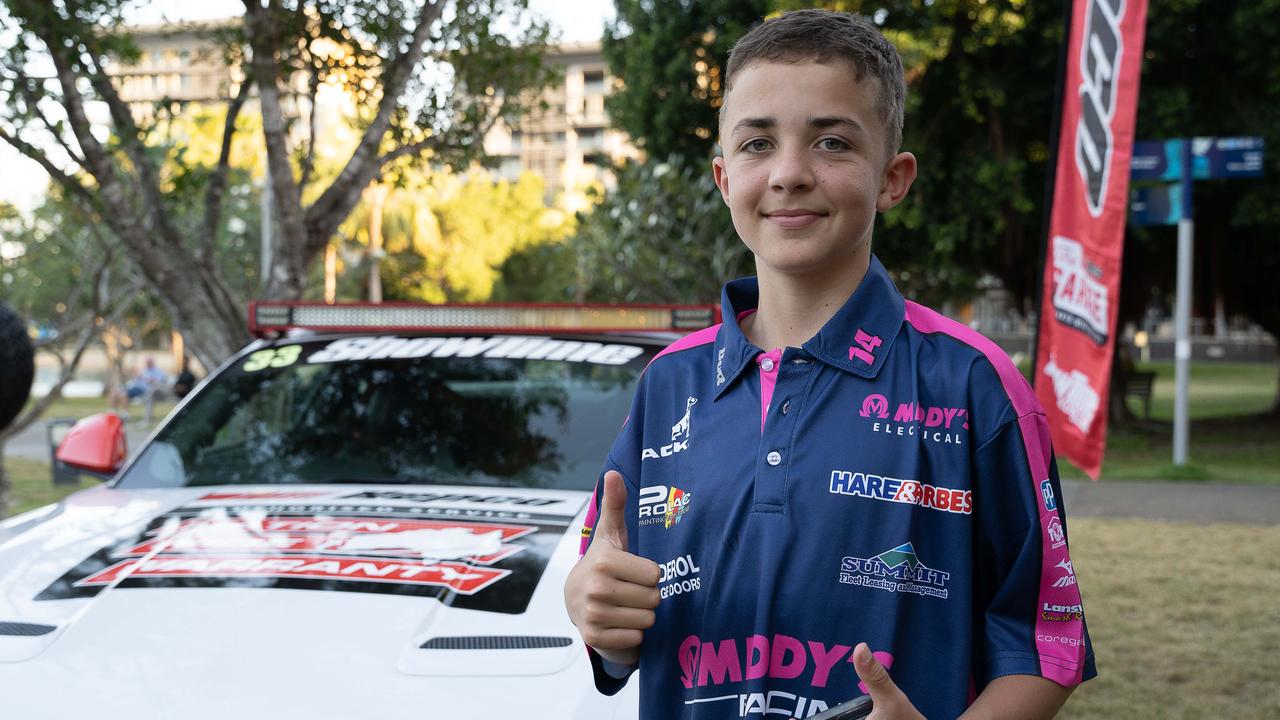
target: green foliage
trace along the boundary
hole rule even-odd
[[[616,19],[607,26],[603,40],[604,54],[614,76],[624,81],[605,102],[614,126],[623,130],[653,159],[675,154],[694,161],[709,157],[716,141],[717,125],[716,116],[723,97],[723,70],[732,44],[765,15],[769,4],[766,0],[614,0]]]
[[[384,256],[379,263],[385,299],[436,302],[481,302],[491,299],[503,264],[514,252],[534,253],[563,239],[568,229],[563,213],[547,207],[543,202],[544,184],[537,176],[526,172],[516,182],[494,181],[487,171],[475,170],[461,177],[445,173],[430,175],[407,172],[401,175],[401,186],[387,192],[383,207],[382,227]],[[358,245],[368,247],[373,195],[369,193],[344,226],[343,233]],[[367,263],[359,267],[367,274]]]
[[[709,167],[686,165],[675,155],[663,162],[633,163],[619,169],[616,189],[607,194],[591,214],[580,214],[578,232],[568,243],[578,260],[578,296],[586,301],[696,303],[718,302],[720,286],[725,279],[751,273],[751,256],[734,232],[729,212],[712,180]]]

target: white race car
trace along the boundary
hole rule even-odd
[[[258,339],[205,379],[127,462],[121,421],[110,413],[87,418],[67,433],[58,450],[63,463],[111,478],[106,484],[0,523],[0,718],[154,718],[634,718],[637,687],[610,699],[594,691],[585,648],[563,609],[562,583],[578,555],[581,527],[596,475],[628,409],[636,380],[651,357],[684,330],[713,323],[713,308],[635,308],[358,306],[261,303],[250,309]]]

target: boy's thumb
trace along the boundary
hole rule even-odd
[[[596,533],[608,540],[616,549],[628,551],[628,541],[625,520],[625,511],[628,493],[623,477],[618,471],[609,470],[604,477],[600,513],[596,527]]]
[[[884,706],[892,698],[896,698],[900,691],[890,677],[886,668],[873,654],[866,643],[860,643],[853,652],[855,670],[861,681],[858,687],[871,696],[876,706]]]

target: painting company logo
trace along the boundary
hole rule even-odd
[[[1071,561],[1063,559],[1054,567],[1064,570],[1065,574],[1059,577],[1053,584],[1054,587],[1063,588],[1073,586],[1077,584],[1076,578]]]
[[[691,396],[687,398],[683,416],[671,427],[671,442],[656,448],[643,448],[642,453],[642,460],[666,458],[688,449],[691,432],[691,409],[698,402],[697,398]]]
[[[892,592],[905,593],[947,599],[949,591],[945,588],[951,574],[943,571],[929,568],[919,561],[912,543],[907,542],[871,558],[847,556],[842,559],[838,582]]]
[[[1044,372],[1052,382],[1057,406],[1081,432],[1087,434],[1097,414],[1100,403],[1099,393],[1090,385],[1088,376],[1078,370],[1066,370],[1057,365],[1055,357],[1051,355],[1049,360],[1044,367]]]
[[[943,444],[963,445],[969,428],[966,409],[957,407],[927,406],[914,401],[897,404],[891,419],[890,414],[891,403],[883,394],[873,393],[864,397],[858,412],[859,417],[872,419],[871,428],[873,432],[899,437],[919,438],[923,440]]]
[[[673,486],[656,485],[642,487],[639,499],[638,526],[661,525],[668,529],[678,525],[690,508],[692,493]]]
[[[1107,342],[1109,326],[1109,298],[1107,286],[1102,282],[1102,270],[1086,258],[1083,246],[1080,242],[1061,236],[1055,236],[1053,240],[1054,283],[1053,304],[1056,318],[1060,323],[1084,332],[1096,344],[1100,346]]]

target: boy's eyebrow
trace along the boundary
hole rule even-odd
[[[821,129],[837,126],[847,126],[853,131],[859,133],[866,133],[864,126],[854,118],[843,116],[830,116],[828,117],[816,117],[809,120],[809,125]]]
[[[866,130],[862,123],[853,118],[846,116],[824,116],[811,118],[808,122],[809,126],[819,129],[825,129],[837,126],[844,126],[856,133],[866,134]],[[773,129],[777,123],[772,117],[757,117],[755,118],[744,118],[735,125],[730,134],[732,136],[745,129]]]
[[[745,118],[736,123],[730,134],[732,136],[737,134],[740,130],[747,129],[770,129],[776,126],[776,121],[772,118],[762,117],[756,118]]]

